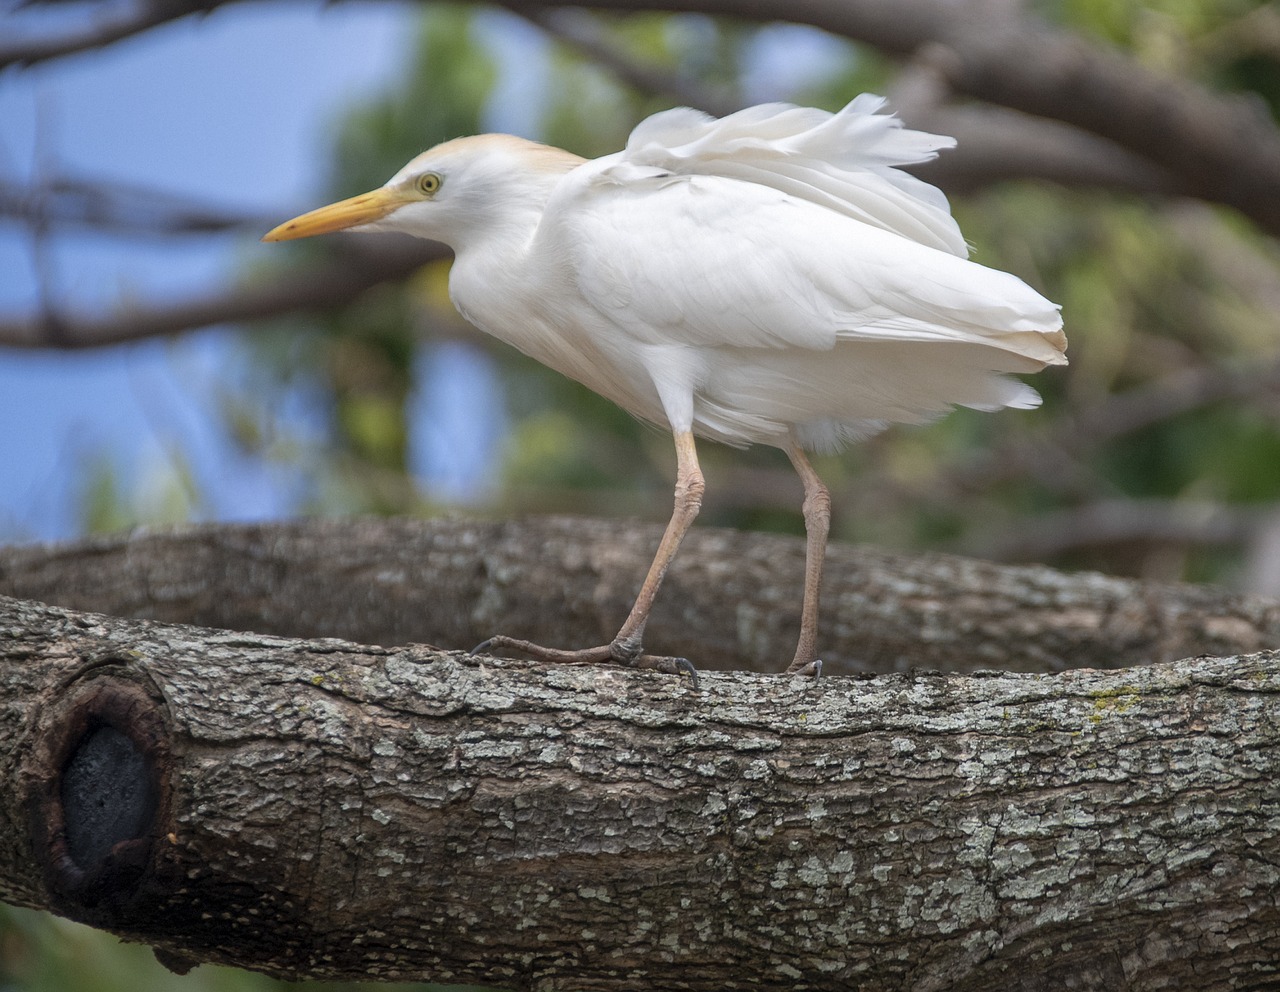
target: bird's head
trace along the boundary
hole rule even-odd
[[[507,226],[521,224],[540,213],[556,181],[584,160],[563,150],[506,135],[483,135],[450,140],[414,158],[381,188],[303,214],[276,227],[261,239],[268,242],[289,240],[349,229],[400,232],[441,241],[457,249],[473,238],[491,235]]]

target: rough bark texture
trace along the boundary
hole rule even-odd
[[[557,518],[501,522],[469,520],[353,520],[241,526],[210,526],[96,539],[72,545],[0,549],[0,593],[115,615],[304,637],[332,636],[387,646],[415,642],[465,649],[498,632],[557,646],[580,647],[609,641],[625,617],[658,543],[661,526],[628,522]],[[1042,567],[1007,567],[942,555],[916,557],[836,544],[829,549],[819,647],[829,672],[884,672],[916,669],[1056,671],[1072,667],[1122,667],[1204,654],[1229,655],[1280,646],[1280,604],[1200,587],[1144,583],[1092,574],[1069,575]],[[646,635],[647,647],[659,653],[685,655],[701,668],[781,670],[794,650],[803,577],[803,540],[695,527],[670,572]]]
[[[604,667],[551,667],[415,647],[373,647],[115,618],[0,596],[0,819],[0,900],[52,910],[155,946],[166,964],[220,961],[294,978],[426,979],[532,990],[709,990],[1270,989],[1280,984],[1280,655],[1269,653],[1057,674],[893,674],[813,680],[705,672],[699,689],[683,678]],[[400,641],[435,623],[464,643],[505,617],[570,636],[613,625],[648,557],[653,531],[578,520],[512,524],[387,522],[197,529],[3,553],[0,582],[32,596],[283,628],[379,630]],[[874,622],[888,664],[957,660],[965,670],[997,660],[1063,665],[1140,645],[1126,660],[1155,657],[1209,630],[1250,642],[1273,635],[1276,607],[1213,593],[937,558],[914,562],[868,551],[837,550],[836,629]],[[780,632],[793,611],[800,564],[795,541],[700,531],[673,577],[677,618],[701,631],[707,604],[737,603],[719,622]]]
[[[0,607],[0,776],[17,786],[0,793],[0,899],[49,908],[193,960],[229,962],[291,977],[427,978],[527,989],[1265,989],[1280,981],[1279,836],[1280,657],[1205,659],[1117,672],[984,676],[931,675],[793,680],[754,674],[706,674],[701,691],[680,678],[599,668],[562,668],[332,641],[306,642],[98,617],[5,598]],[[117,805],[141,821],[97,823],[98,776],[133,796]],[[135,765],[102,756],[102,727],[109,727]]]

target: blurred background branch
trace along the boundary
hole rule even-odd
[[[0,216],[33,226],[87,228],[118,236],[151,236],[196,235],[240,230],[250,232],[260,230],[269,218],[239,214],[232,210],[202,204],[182,195],[131,184],[64,176],[50,178],[35,185],[26,185],[0,180]]]
[[[385,238],[344,245],[330,258],[315,260],[267,279],[174,301],[131,301],[108,314],[75,314],[51,310],[28,318],[0,319],[0,345],[13,347],[78,349],[95,348],[231,322],[261,320],[340,307],[350,303],[375,286],[405,279],[424,265],[447,257],[444,247],[406,238]],[[146,227],[147,233],[194,233],[186,217],[166,217],[167,228]],[[238,220],[218,225],[217,229],[240,228],[244,224]],[[108,219],[105,223],[112,233],[121,233],[121,228]]]

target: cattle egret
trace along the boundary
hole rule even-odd
[[[566,651],[498,635],[479,647],[511,648],[547,661],[615,663],[694,675],[688,660],[645,654],[641,640],[659,585],[700,505],[704,489],[694,435],[734,445],[766,443],[783,449],[801,478],[807,542],[800,638],[787,673],[816,675],[819,589],[831,500],[804,451],[832,451],[896,423],[923,424],[957,405],[983,410],[1037,407],[1038,393],[1003,373],[1029,373],[1066,360],[1060,309],[1015,276],[974,263],[942,192],[897,168],[930,160],[955,140],[907,129],[872,95],[862,95],[837,113],[783,104],[758,105],[718,120],[686,107],[658,113],[636,126],[623,151],[590,161],[560,149],[502,134],[450,140],[416,157],[380,189],[307,213],[274,229],[263,240],[280,241],[347,229],[398,231],[443,242],[456,253],[449,281],[451,300],[464,317],[490,334],[674,434],[677,462],[674,510],[633,608],[611,644]]]

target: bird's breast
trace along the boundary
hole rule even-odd
[[[607,318],[582,303],[570,285],[561,286],[555,272],[532,273],[512,260],[506,266],[471,262],[463,256],[456,258],[450,277],[450,296],[459,313],[473,325],[553,370],[579,382],[644,420],[663,422],[662,407],[639,356]]]

